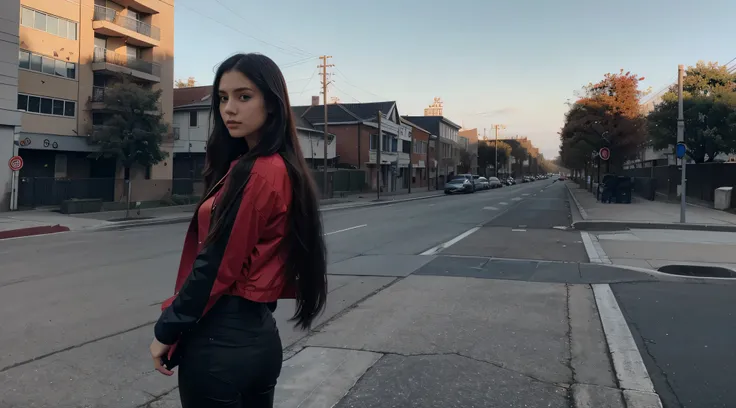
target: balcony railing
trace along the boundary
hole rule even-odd
[[[161,66],[158,64],[143,60],[132,56],[120,54],[114,52],[103,48],[95,47],[93,58],[93,62],[105,62],[115,65],[127,67],[131,69],[143,72],[157,77],[161,77]]]
[[[105,92],[106,88],[105,87],[97,86],[93,86],[92,98],[92,102],[104,102]]]
[[[134,18],[122,15],[115,10],[103,6],[95,5],[94,12],[94,20],[99,21],[104,20],[119,26],[136,32],[156,40],[160,40],[160,28],[155,26],[150,25]]]

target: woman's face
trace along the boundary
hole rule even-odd
[[[267,119],[267,111],[263,94],[251,80],[238,71],[233,70],[224,73],[221,78],[218,91],[220,100],[219,110],[221,117],[227,128],[232,138],[246,138],[251,148],[259,139],[259,131]]]

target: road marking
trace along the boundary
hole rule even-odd
[[[498,208],[490,206],[486,206],[488,207],[484,207],[483,210],[490,210],[494,211],[498,210]]]
[[[528,230],[524,229],[513,229],[510,231],[515,232],[525,232]]]
[[[364,225],[360,225],[347,228],[335,231],[330,232],[328,233],[324,233],[323,236],[326,236],[343,232],[355,229],[360,228],[367,226],[367,224],[362,224]]]
[[[519,197],[514,197],[516,198],[512,198],[512,201],[519,201],[523,199]]]
[[[553,229],[563,230],[567,230],[569,228],[565,226],[554,226]]]
[[[529,196],[529,193],[523,193],[522,196]]]
[[[475,232],[481,228],[479,227],[474,227],[469,230],[446,242],[431,248],[419,254],[422,255],[434,255],[443,250],[451,246]]]
[[[646,393],[654,393],[654,387],[640,353],[626,321],[621,311],[614,294],[608,284],[592,284],[595,299],[617,377],[621,388],[625,390],[629,390]]]
[[[506,202],[500,202],[499,205],[504,205],[505,206],[509,204]]]

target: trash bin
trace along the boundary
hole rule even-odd
[[[731,200],[733,187],[720,187],[715,190],[714,199],[714,208],[720,210],[725,210],[731,207]]]
[[[615,194],[615,202],[620,203],[630,204],[632,195],[633,183],[630,177],[620,176],[617,179]]]

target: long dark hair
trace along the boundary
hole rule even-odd
[[[234,55],[223,62],[217,70],[212,91],[211,115],[213,127],[207,143],[204,177],[207,192],[227,173],[232,161],[237,159],[219,200],[222,204],[216,207],[207,241],[214,241],[232,226],[237,211],[237,207],[254,162],[259,157],[279,154],[285,162],[292,188],[292,198],[289,209],[287,231],[283,242],[287,256],[285,270],[287,283],[296,289],[296,309],[291,321],[303,329],[309,329],[313,321],[325,307],[327,292],[326,267],[326,251],[316,189],[300,147],[285,80],[278,66],[269,58],[263,55],[252,53]],[[263,94],[268,116],[260,131],[262,139],[250,150],[244,138],[231,138],[220,114],[219,84],[223,74],[231,71],[238,71],[252,81]]]

